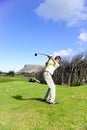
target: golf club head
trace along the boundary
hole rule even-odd
[[[35,53],[35,56],[37,56],[37,53]]]

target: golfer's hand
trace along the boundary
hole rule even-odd
[[[53,57],[50,55],[48,55],[48,58],[51,59]]]

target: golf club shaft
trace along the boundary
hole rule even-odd
[[[38,53],[35,54],[39,55],[50,56],[48,54]]]

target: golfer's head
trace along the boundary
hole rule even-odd
[[[58,63],[61,61],[61,57],[60,56],[56,56],[55,59]]]

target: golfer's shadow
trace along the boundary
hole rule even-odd
[[[13,98],[17,100],[36,100],[42,102],[43,102],[45,101],[41,98],[28,98],[26,99],[21,96],[22,95],[17,95],[15,96],[10,96]]]

